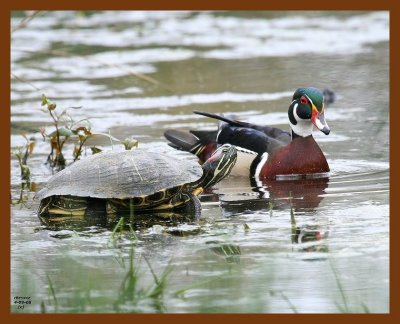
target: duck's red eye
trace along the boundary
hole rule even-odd
[[[300,101],[300,103],[304,105],[308,103],[308,101],[306,97],[305,96],[301,96]]]

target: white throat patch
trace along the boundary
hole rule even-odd
[[[313,126],[313,125],[310,120],[301,119],[297,114],[297,111],[298,103],[296,103],[293,109],[293,113],[295,120],[296,118],[297,123],[298,124],[294,125],[290,122],[290,127],[292,128],[293,132],[302,137],[306,137],[312,134]]]

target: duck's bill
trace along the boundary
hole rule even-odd
[[[314,105],[313,108],[311,120],[314,125],[322,132],[327,135],[330,133],[330,129],[328,125],[325,120],[324,113],[325,112],[319,112]]]

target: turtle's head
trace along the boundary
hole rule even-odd
[[[224,144],[218,148],[208,160],[202,165],[203,171],[203,175],[199,182],[199,186],[206,188],[210,187],[214,185],[226,177],[230,172],[233,166],[235,165],[237,157],[237,152],[235,147],[229,144]]]

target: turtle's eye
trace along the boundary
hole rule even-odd
[[[300,103],[304,105],[308,104],[308,100],[305,96],[301,96],[300,101]]]

